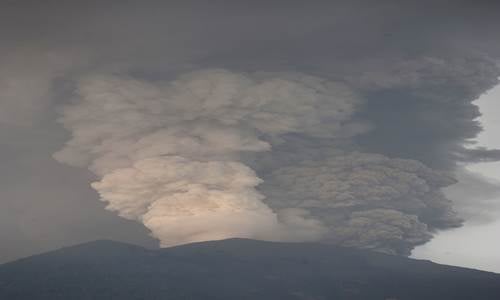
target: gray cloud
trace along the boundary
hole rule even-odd
[[[360,138],[359,143],[366,149],[392,156],[416,159],[438,168],[449,169],[455,167],[457,161],[475,161],[492,158],[495,151],[471,150],[464,146],[480,132],[481,128],[476,118],[480,116],[478,108],[472,102],[484,92],[498,82],[499,71],[494,61],[482,56],[465,56],[448,59],[424,58],[418,61],[409,61],[394,69],[381,67],[380,71],[362,76],[359,82],[368,99],[366,109],[361,115],[374,124],[375,130]]]
[[[36,123],[41,121],[47,114],[47,110],[53,103],[52,85],[56,79],[64,74],[69,65],[77,63],[77,60],[82,60],[82,57],[72,57],[67,53],[60,53],[44,49],[18,47],[4,51],[0,51],[0,63],[2,67],[0,71],[0,123],[6,123],[18,126],[31,126]]]
[[[441,192],[441,188],[457,183],[450,175],[433,170],[414,160],[390,159],[381,155],[354,152],[346,154],[339,153],[301,162],[290,162],[266,176],[262,189],[272,207],[281,208],[292,205],[311,212],[326,224],[330,230],[324,239],[344,245],[375,249],[388,252],[408,254],[414,246],[426,242],[431,238],[433,230],[460,226],[461,221],[453,210],[451,201]]]
[[[483,162],[492,162],[500,160],[500,149],[488,149],[483,147],[479,147],[474,149],[463,149],[459,154],[457,158],[458,161],[467,162],[476,162],[474,163]]]

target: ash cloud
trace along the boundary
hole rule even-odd
[[[178,165],[180,160],[171,160],[182,152],[193,175],[201,174],[199,165],[217,161],[216,176],[230,164],[238,166],[232,176],[254,178],[240,189],[251,192],[245,205],[276,230],[264,234],[264,227],[247,224],[223,235],[240,235],[271,239],[301,240],[309,238],[403,254],[414,245],[427,241],[434,230],[459,225],[459,219],[440,190],[453,188],[449,173],[458,173],[458,181],[466,180],[460,170],[462,163],[498,160],[498,150],[475,148],[469,142],[482,130],[476,119],[480,113],[472,101],[498,82],[500,47],[498,36],[500,4],[490,1],[317,1],[305,7],[301,1],[274,1],[265,4],[254,1],[147,1],[24,1],[0,2],[1,63],[0,78],[0,139],[6,163],[0,175],[10,190],[1,189],[0,218],[15,224],[1,227],[1,241],[13,241],[9,253],[19,245],[40,252],[37,230],[44,227],[49,235],[58,237],[55,245],[101,237],[101,232],[109,230],[111,238],[144,242],[143,228],[101,212],[101,205],[86,187],[88,180],[87,167],[98,177],[95,185],[114,211],[136,221],[154,220],[146,225],[164,240],[184,241],[170,231],[160,214],[131,210],[127,199],[111,196],[125,191],[120,173],[153,175],[153,168],[146,171],[140,161],[153,161]],[[279,191],[285,188],[271,185],[284,170],[303,171],[309,168],[313,178],[307,186],[314,187],[324,180],[327,186],[343,181],[322,171],[322,162],[337,162],[343,158],[353,160],[354,166],[364,159],[377,160],[341,174],[353,179],[366,173],[378,179],[381,190],[367,189],[366,194],[350,193],[358,198],[352,205],[324,215],[321,211],[339,199],[326,197],[311,187],[304,192],[319,208],[288,203]],[[226,92],[267,82],[270,87],[258,93],[279,93],[270,82],[278,79],[300,87],[288,96],[280,96],[272,103],[307,104],[303,111],[281,106],[262,107],[255,102],[239,101],[222,111],[183,100],[207,95],[211,85],[189,86],[191,76],[211,73],[216,68],[223,68],[228,78],[213,84]],[[69,191],[39,197],[41,189],[29,170],[43,164],[47,177],[72,178],[71,188],[78,191],[72,201],[63,201]],[[353,101],[331,120],[320,113],[331,113],[324,105],[339,105],[331,100],[346,92]],[[200,190],[220,186],[234,195],[224,180],[214,178],[213,185],[199,180],[189,192],[195,203]],[[334,94],[310,107],[308,92],[328,83]],[[70,142],[55,156],[62,162],[81,167],[80,171],[46,161],[68,138]],[[483,207],[475,194],[457,199],[460,206]],[[52,120],[61,108],[65,127],[75,136],[69,137]],[[479,211],[472,208],[458,217],[481,219]],[[170,98],[173,94],[182,99],[178,106],[154,100]],[[58,180],[47,182],[43,190],[62,190]],[[159,180],[171,186],[183,180],[171,175]],[[144,192],[148,185],[139,179],[136,193]],[[194,222],[187,237],[206,224]],[[483,179],[468,182],[478,189],[485,184]],[[28,229],[23,219],[41,220]],[[65,216],[70,210],[75,217],[55,218],[59,211]],[[15,206],[17,218],[5,218]],[[86,219],[95,220],[96,226],[84,225]],[[363,186],[370,186],[361,177],[356,180]],[[158,205],[157,211],[166,211],[166,204]],[[198,92],[185,96],[179,90]],[[198,116],[195,122],[179,120]],[[446,193],[454,201],[458,193]],[[75,228],[70,235],[63,228]],[[408,177],[419,184],[408,184]],[[82,201],[88,209],[79,209]],[[24,182],[16,186],[8,182]]]
[[[316,77],[294,73],[236,73],[224,70],[205,70],[186,74],[170,82],[155,82],[112,76],[91,76],[80,81],[76,99],[63,109],[60,121],[72,134],[72,138],[54,157],[61,162],[88,168],[101,178],[91,185],[108,204],[107,208],[125,218],[142,222],[164,246],[196,241],[234,237],[246,237],[273,240],[323,240],[342,245],[374,249],[386,252],[408,254],[412,247],[430,240],[432,230],[459,226],[461,221],[454,212],[450,201],[440,190],[456,182],[449,174],[433,170],[414,160],[391,159],[382,155],[353,152],[353,137],[371,130],[353,116],[363,102],[348,86]]]
[[[196,241],[234,237],[244,237],[279,240],[315,240],[325,230],[320,222],[304,218],[307,214],[288,210],[280,222],[276,213],[263,202],[264,198],[255,188],[261,181],[254,171],[239,160],[241,153],[272,151],[272,141],[285,134],[294,133],[319,138],[334,138],[345,135],[342,127],[351,126],[350,117],[359,101],[347,87],[315,77],[298,74],[240,74],[222,70],[205,70],[184,75],[171,82],[147,82],[131,79],[97,76],[81,80],[74,104],[65,107],[60,121],[72,134],[72,139],[54,157],[61,162],[77,166],[87,166],[102,179],[92,184],[111,210],[118,212],[120,216],[142,222],[164,246]],[[286,221],[292,221],[290,230]]]
[[[262,188],[273,207],[286,207],[290,205],[309,211],[328,226],[329,230],[324,239],[332,243],[363,248],[368,248],[391,253],[409,254],[410,250],[416,245],[424,243],[432,237],[432,231],[460,226],[462,221],[454,211],[451,201],[440,190],[457,182],[451,175],[430,169],[418,161],[401,159],[391,159],[382,155],[352,152],[328,154],[322,157],[297,163],[291,163],[277,169],[267,176]]]
[[[467,163],[485,160],[491,161],[499,159],[497,150],[473,149],[470,141],[482,130],[477,120],[480,115],[478,107],[472,102],[483,93],[498,83],[499,69],[495,62],[488,57],[462,53],[459,57],[445,59],[424,57],[414,61],[408,61],[384,68],[380,67],[378,72],[368,72],[362,75],[356,83],[364,92],[365,97],[369,100],[361,116],[374,123],[374,130],[358,140],[364,149],[397,157],[416,159],[436,168],[452,170],[457,167],[457,162]]]

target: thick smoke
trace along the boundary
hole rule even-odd
[[[273,207],[286,207],[291,205],[309,211],[329,227],[330,231],[323,237],[328,241],[342,245],[376,249],[382,251],[408,254],[412,247],[430,240],[433,229],[459,226],[462,222],[453,211],[451,201],[446,198],[440,189],[457,182],[447,174],[433,170],[414,160],[391,159],[381,155],[354,152],[354,153],[332,155],[316,160],[308,160],[278,169],[267,176],[263,188]]]
[[[80,81],[76,103],[65,108],[61,121],[72,133],[73,137],[62,150],[55,155],[57,160],[76,166],[87,166],[102,179],[92,185],[109,204],[108,209],[116,211],[123,217],[141,221],[164,246],[187,242],[238,236],[282,240],[300,240],[317,239],[324,231],[323,226],[302,211],[286,210],[280,220],[275,212],[263,202],[264,196],[254,188],[261,182],[253,170],[238,160],[241,153],[271,151],[271,141],[286,133],[304,134],[312,137],[333,138],[343,135],[343,127],[353,127],[349,122],[358,100],[347,87],[318,78],[295,74],[237,74],[219,69],[188,74],[170,83],[142,81],[112,77],[93,77]]]
[[[388,252],[407,253],[413,246],[428,241],[433,229],[457,226],[461,221],[455,216],[449,200],[439,190],[456,182],[446,174],[432,170],[417,161],[387,158],[381,155],[353,152],[351,138],[370,128],[353,117],[362,102],[346,85],[303,74],[236,73],[223,70],[206,70],[189,73],[171,82],[158,82],[111,76],[90,76],[80,81],[74,103],[65,107],[60,121],[73,135],[64,149],[55,154],[56,160],[76,166],[87,167],[101,178],[91,185],[108,204],[107,208],[126,218],[142,222],[164,246],[197,241],[235,237],[245,237],[272,240],[324,240],[337,244],[375,249]],[[260,172],[266,183],[255,173]]]
[[[480,115],[478,107],[473,103],[482,93],[499,83],[500,69],[488,56],[468,53],[453,53],[448,57],[422,57],[404,61],[397,60],[383,65],[383,61],[373,62],[371,66],[365,66],[359,74],[348,80],[361,91],[367,100],[361,116],[374,124],[374,130],[359,138],[359,142],[363,149],[372,152],[381,153],[394,157],[401,157],[415,159],[436,168],[452,170],[457,167],[457,162],[495,161],[500,158],[499,150],[481,148],[471,149],[471,142],[482,129],[477,119]]]

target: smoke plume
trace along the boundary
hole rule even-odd
[[[277,169],[268,176],[263,187],[273,207],[286,207],[291,205],[309,211],[330,229],[323,238],[327,241],[340,245],[374,249],[385,252],[408,254],[414,246],[428,241],[432,236],[432,230],[460,226],[461,222],[453,210],[451,201],[441,192],[441,188],[451,185],[457,182],[448,174],[432,170],[418,161],[402,159],[391,159],[382,155],[352,152],[345,154],[329,154],[318,159],[305,161]]]
[[[349,126],[349,121],[358,101],[347,87],[318,78],[296,74],[237,74],[222,70],[209,70],[187,74],[172,82],[147,82],[124,78],[95,76],[81,81],[78,90],[78,100],[64,109],[61,121],[72,133],[73,137],[61,151],[55,154],[56,159],[71,165],[89,167],[101,180],[92,184],[109,208],[125,218],[141,221],[164,246],[194,241],[225,238],[234,236],[281,240],[301,240],[316,239],[324,232],[323,224],[301,211],[287,210],[281,218],[263,201],[265,197],[255,189],[262,181],[251,168],[240,161],[239,156],[246,152],[263,152],[272,150],[271,141],[289,133],[299,133],[314,137],[333,138],[342,134],[344,126]]]
[[[186,74],[170,82],[149,81],[127,77],[95,75],[80,80],[74,101],[63,109],[60,121],[73,135],[63,149],[54,155],[57,160],[74,166],[87,167],[100,178],[91,185],[112,210],[125,218],[142,222],[164,246],[207,240],[235,237],[294,241],[323,240],[342,245],[376,249],[388,252],[407,253],[413,246],[428,241],[433,229],[457,226],[461,221],[455,216],[449,200],[439,190],[456,182],[446,174],[432,170],[417,161],[388,158],[384,156],[353,151],[352,137],[369,130],[369,126],[353,117],[362,101],[348,86],[316,77],[294,73],[237,73],[224,70],[204,70]]]

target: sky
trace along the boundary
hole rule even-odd
[[[412,255],[442,261],[455,256],[453,263],[482,268],[493,260],[491,228],[497,226],[500,189],[492,179],[500,158],[495,100],[485,100],[480,96],[497,85],[500,74],[499,4],[492,1],[317,1],[305,7],[301,1],[210,1],[43,1],[22,0],[0,3],[0,164],[0,262],[90,240],[112,239],[154,248],[208,240],[239,237],[278,241],[321,242],[400,255]],[[469,245],[467,255],[449,254],[447,236],[456,243]],[[495,99],[496,90],[483,97]]]

